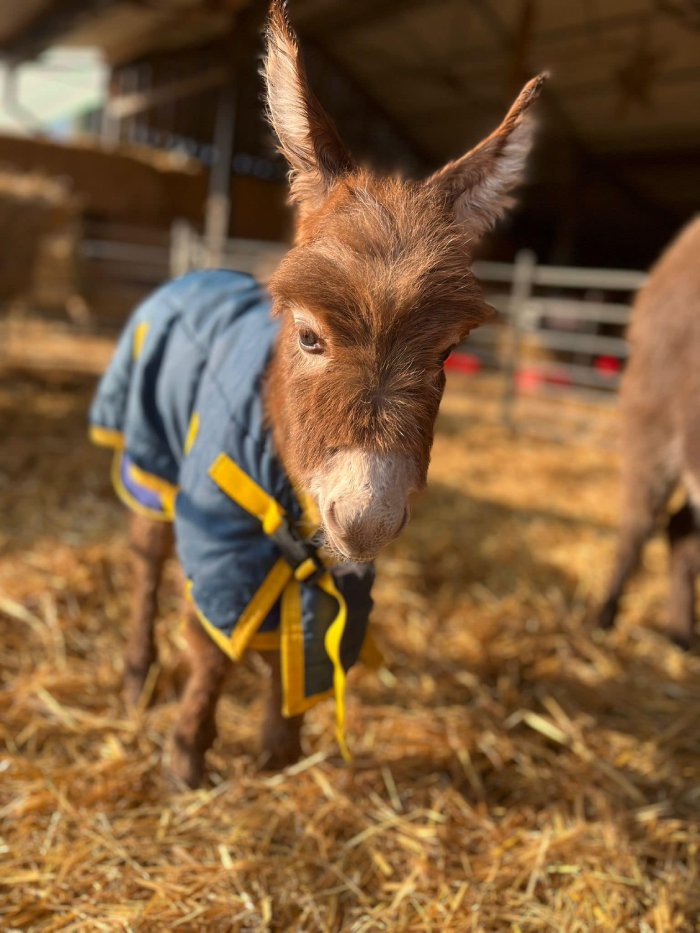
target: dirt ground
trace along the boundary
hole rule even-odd
[[[0,380],[0,928],[5,931],[229,931],[635,931],[641,933],[700,930],[700,656],[683,654],[664,639],[665,553],[660,539],[648,549],[645,571],[629,590],[619,629],[609,636],[591,632],[585,614],[604,584],[614,543],[617,485],[615,453],[590,447],[510,438],[496,420],[496,401],[479,382],[452,375],[439,426],[429,489],[405,535],[380,559],[374,625],[387,665],[380,673],[356,670],[350,678],[348,735],[355,761],[344,765],[334,744],[332,703],[326,702],[309,714],[305,740],[309,757],[283,774],[260,773],[256,765],[256,738],[261,709],[261,673],[254,657],[235,669],[220,708],[220,737],[210,755],[207,785],[198,792],[175,792],[160,773],[161,750],[173,720],[181,669],[176,645],[180,602],[173,571],[164,590],[159,634],[163,656],[153,709],[128,716],[119,696],[129,579],[125,513],[111,492],[106,454],[87,445],[84,422],[91,381],[46,384],[26,378]]]

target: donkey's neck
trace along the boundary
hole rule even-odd
[[[290,431],[287,413],[285,386],[286,381],[283,369],[283,356],[281,349],[284,328],[281,327],[276,337],[272,355],[265,372],[263,386],[263,401],[265,421],[272,433],[275,451],[287,474],[292,479],[289,453],[289,435]]]

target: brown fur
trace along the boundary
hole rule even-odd
[[[401,467],[417,487],[425,483],[435,420],[444,387],[444,354],[490,315],[469,267],[475,242],[510,205],[512,188],[519,183],[533,131],[528,109],[540,92],[543,75],[525,86],[501,126],[476,148],[423,182],[378,177],[355,165],[332,124],[309,88],[283,0],[273,0],[268,24],[265,69],[270,119],[290,168],[290,193],[297,212],[296,242],[270,283],[275,312],[284,318],[266,384],[265,405],[277,450],[292,481],[306,489],[309,475],[341,449],[402,456]],[[193,786],[201,779],[204,756],[215,735],[214,710],[228,662],[192,618],[187,631],[192,672],[185,690],[170,758],[175,776]],[[281,716],[279,664],[272,659],[270,696],[263,734],[263,762],[281,766],[299,757],[302,716],[287,720]],[[127,677],[131,699],[152,658],[153,582],[163,561],[154,554],[153,565],[136,597],[144,603],[137,608]],[[317,366],[300,347],[293,311],[309,311],[322,326],[326,358]],[[361,538],[359,523],[349,523],[351,537]],[[391,534],[397,534],[405,521],[393,520]]]
[[[649,280],[636,298],[630,329],[630,357],[620,394],[623,496],[622,516],[616,560],[607,596],[599,614],[599,624],[606,628],[613,626],[624,586],[638,565],[643,546],[656,528],[679,481],[684,483],[697,520],[700,508],[700,219],[687,226],[651,270]],[[675,595],[671,602],[671,631],[676,641],[687,646],[693,629],[692,600],[677,593],[683,573],[673,569]],[[687,553],[694,546],[690,540],[681,550],[680,541],[689,537],[679,532],[684,522],[677,517],[669,527],[674,565],[688,564]]]

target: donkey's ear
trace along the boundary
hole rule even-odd
[[[477,146],[462,157],[449,163],[424,182],[438,189],[452,206],[458,220],[466,226],[474,237],[478,238],[488,231],[514,202],[510,192],[522,181],[526,161],[533,142],[535,123],[530,110],[549,74],[543,73],[527,83],[518,96],[500,126]]]
[[[279,143],[279,148],[291,167],[291,201],[309,208],[319,202],[328,192],[335,179],[351,170],[353,163],[339,137],[334,125],[310,89],[300,55],[297,38],[289,23],[285,0],[272,0],[266,32],[266,51],[263,68],[267,95],[268,116]]]

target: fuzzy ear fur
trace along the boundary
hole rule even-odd
[[[487,232],[514,202],[510,192],[522,181],[526,161],[533,142],[535,123],[529,109],[539,96],[548,74],[542,73],[526,84],[511,107],[501,125],[477,146],[460,158],[449,163],[424,182],[442,191],[454,210],[458,221],[464,224],[476,240]]]
[[[313,206],[325,196],[336,178],[353,169],[354,165],[339,137],[336,128],[310,89],[300,55],[297,38],[289,22],[285,0],[272,0],[268,19],[266,37],[266,51],[263,68],[267,94],[268,118],[279,142],[279,149],[290,165],[291,201],[303,207]]]

